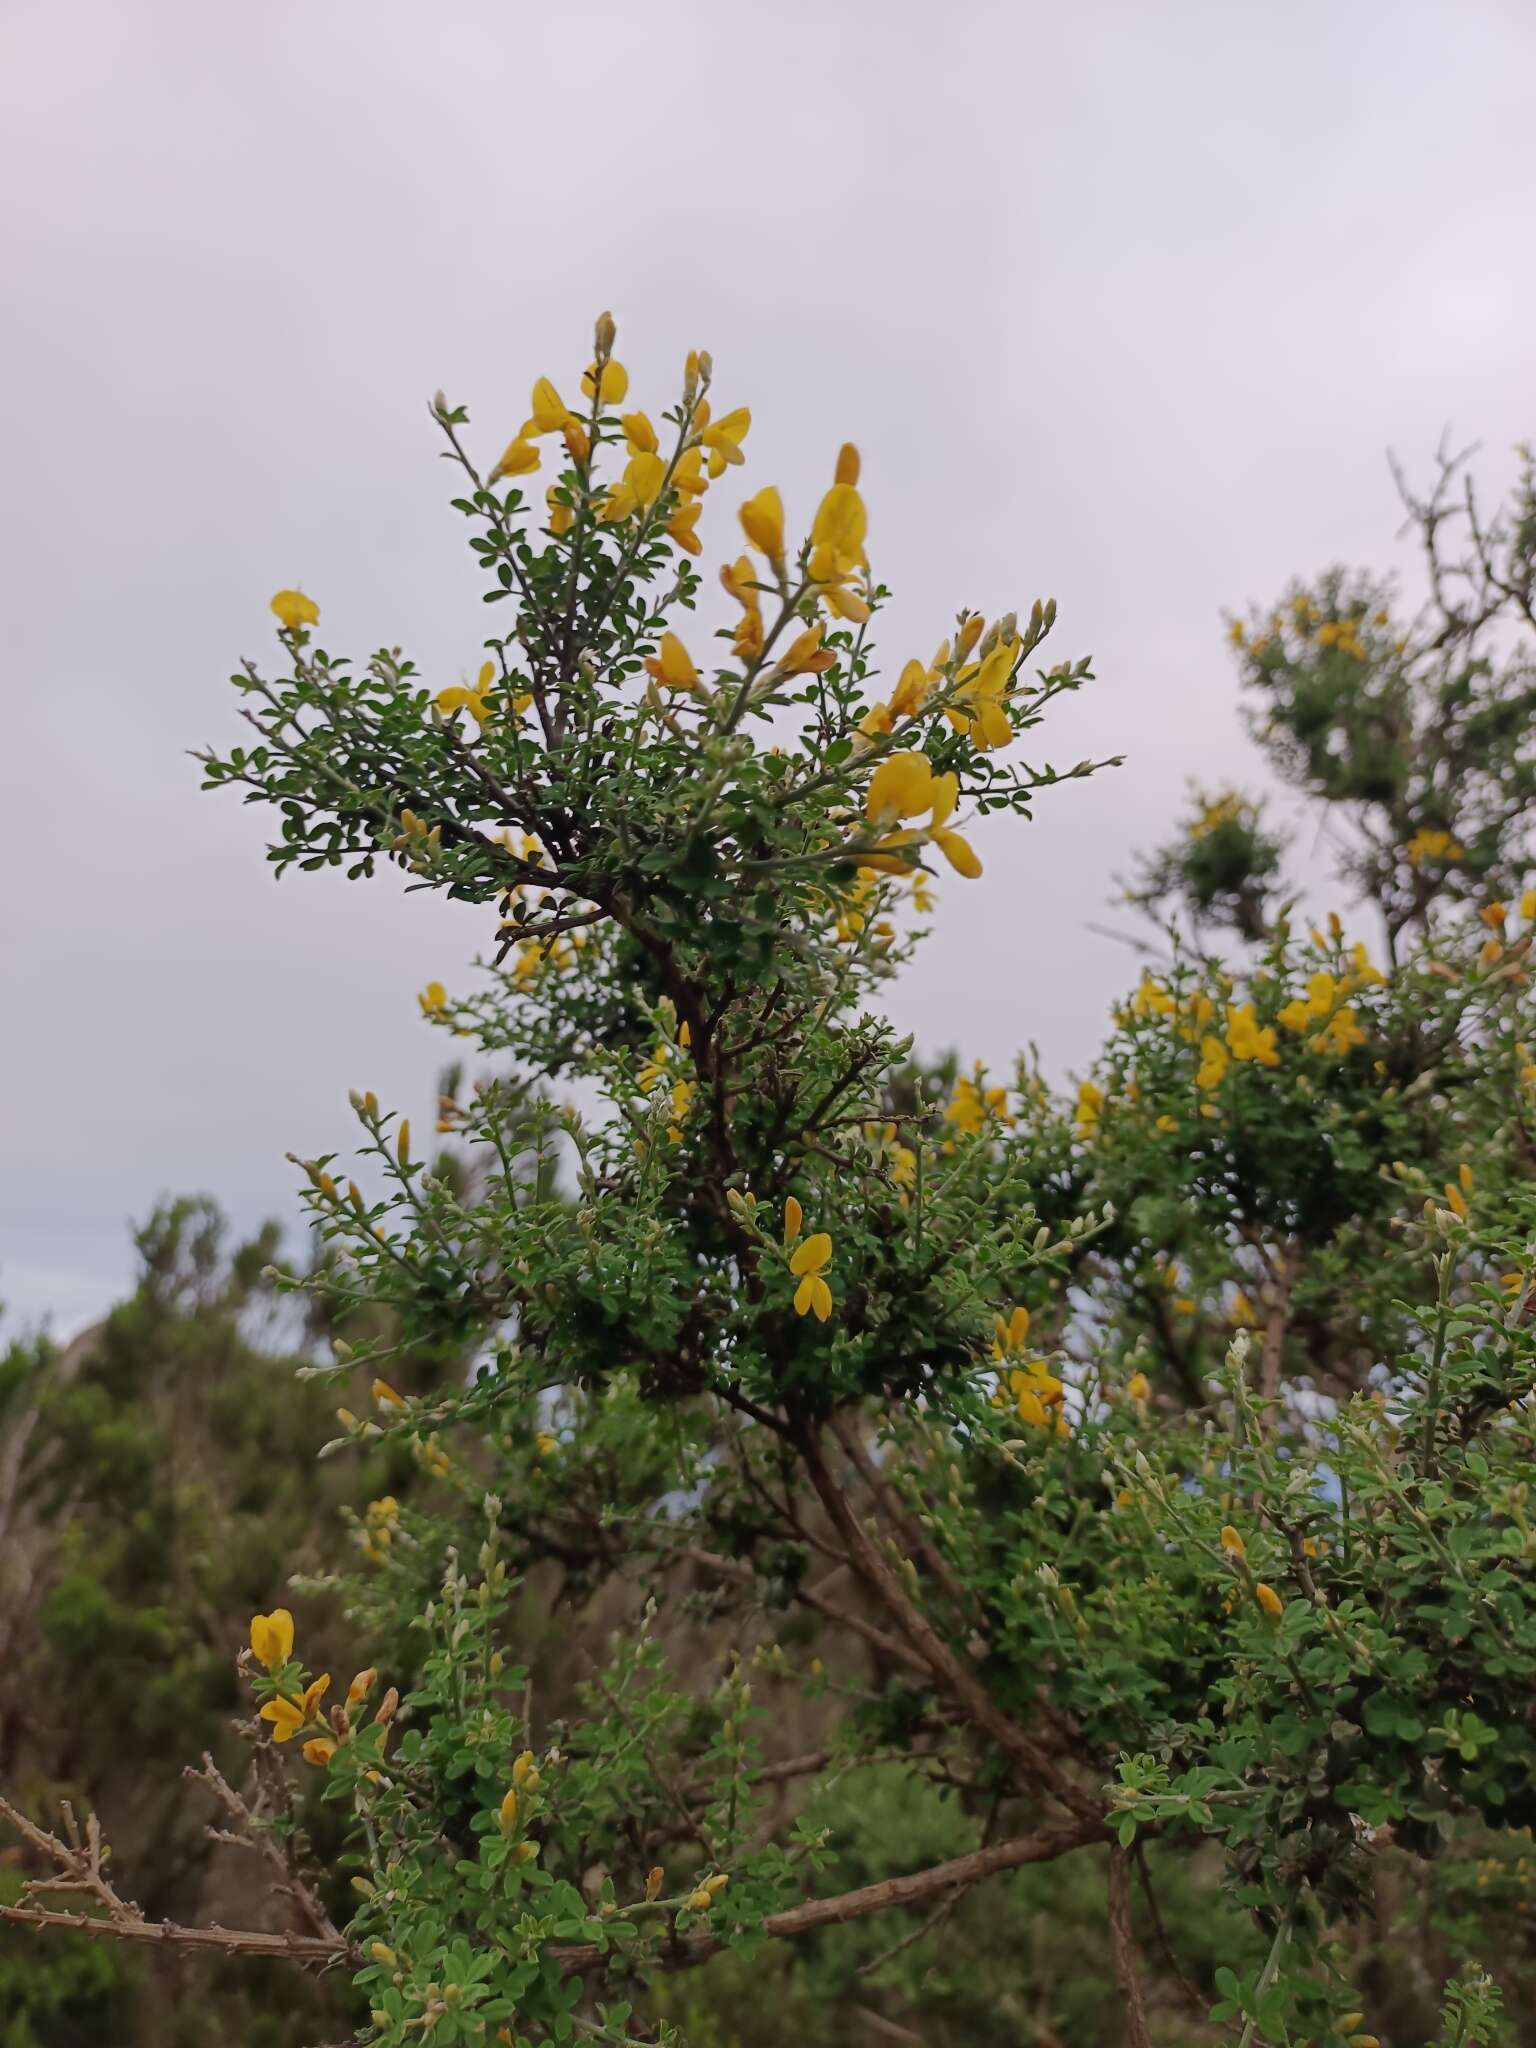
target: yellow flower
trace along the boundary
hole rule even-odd
[[[494,664],[488,661],[481,665],[474,690],[464,686],[451,686],[439,692],[435,700],[438,710],[446,717],[451,717],[461,710],[468,710],[482,730],[493,714],[487,698],[494,681],[495,673]]]
[[[1168,1114],[1163,1114],[1156,1119],[1155,1126],[1157,1130],[1166,1134],[1176,1133],[1179,1129],[1179,1124],[1176,1118]]]
[[[1149,1379],[1145,1373],[1139,1370],[1132,1375],[1127,1383],[1126,1391],[1129,1398],[1139,1405],[1146,1403],[1150,1397],[1151,1388]]]
[[[796,636],[778,662],[778,668],[783,674],[822,673],[834,665],[837,658],[835,652],[822,646],[823,624],[819,621]]]
[[[828,1233],[818,1231],[799,1245],[790,1259],[790,1273],[800,1281],[794,1297],[795,1312],[801,1317],[813,1312],[819,1321],[825,1322],[831,1314],[833,1303],[829,1286],[822,1275],[832,1256],[832,1239]]]
[[[285,1609],[278,1609],[269,1614],[253,1616],[250,1626],[250,1646],[257,1660],[271,1673],[279,1669],[291,1658],[294,1641],[294,1621],[291,1612]]]
[[[931,806],[934,777],[931,762],[925,753],[904,751],[887,755],[874,770],[866,796],[866,816],[871,824],[882,827],[919,814]]]
[[[549,515],[548,526],[551,533],[557,538],[561,537],[571,529],[575,521],[575,514],[573,508],[561,500],[558,494],[561,486],[552,484],[546,491],[546,501]]]
[[[783,1233],[786,1246],[794,1244],[800,1235],[803,1224],[803,1208],[797,1198],[791,1195],[785,1201]]]
[[[681,503],[666,521],[665,531],[675,544],[688,553],[696,555],[702,551],[702,543],[697,534],[697,524],[701,508],[698,501]]]
[[[864,565],[867,513],[861,496],[852,484],[835,483],[823,497],[812,526],[808,574],[815,583],[838,585]]]
[[[1059,1426],[1065,1393],[1064,1383],[1050,1371],[1042,1359],[1034,1359],[1021,1369],[1011,1370],[1006,1377],[1007,1390],[1014,1400],[1015,1411],[1020,1420],[1033,1427]]]
[[[1506,922],[1507,910],[1505,904],[1499,901],[1493,901],[1479,910],[1479,918],[1491,929],[1497,931],[1502,930]]]
[[[1335,1013],[1322,1031],[1313,1035],[1308,1041],[1311,1050],[1331,1053],[1342,1058],[1355,1047],[1366,1042],[1367,1035],[1358,1022],[1357,1013],[1353,1006],[1346,1004]]]
[[[1227,1048],[1216,1037],[1206,1036],[1200,1040],[1201,1061],[1196,1074],[1196,1086],[1203,1091],[1211,1091],[1220,1085],[1226,1074],[1230,1063]]]
[[[748,408],[737,408],[708,425],[700,435],[701,445],[709,451],[709,471],[711,476],[718,477],[728,465],[743,463],[741,444],[750,428],[751,414]]]
[[[424,1015],[433,1016],[441,1013],[447,1005],[447,993],[443,983],[434,980],[429,982],[424,990],[419,993],[418,1002]]]
[[[693,691],[701,686],[701,676],[684,645],[674,633],[668,631],[663,634],[657,655],[645,658],[645,668],[664,688]]]
[[[1079,1083],[1074,1121],[1079,1135],[1086,1137],[1092,1135],[1099,1125],[1105,1104],[1104,1092],[1091,1080],[1085,1079]]]
[[[515,1786],[508,1788],[501,1801],[498,1810],[498,1822],[500,1830],[504,1835],[512,1832],[516,1825],[518,1810],[518,1794]]]
[[[733,650],[742,660],[751,660],[761,655],[764,644],[764,628],[759,591],[755,588],[756,570],[749,556],[742,555],[733,563],[722,565],[719,578],[727,592],[744,610],[733,637]]]
[[[643,410],[621,415],[621,423],[631,455],[646,453],[654,454],[658,452],[659,443],[654,427]]]
[[[1410,838],[1404,850],[1411,865],[1418,868],[1426,859],[1451,864],[1464,858],[1464,848],[1458,844],[1450,832],[1440,828],[1420,828]]]
[[[371,1389],[372,1397],[379,1406],[403,1409],[406,1405],[405,1400],[392,1385],[379,1376],[372,1381]]]
[[[550,1456],[558,1446],[558,1439],[551,1433],[547,1431],[541,1431],[536,1433],[534,1441],[536,1453],[541,1458]]]
[[[1536,920],[1536,887],[1525,891],[1522,895],[1519,902],[1519,912],[1522,919],[1527,921]]]
[[[603,365],[600,375],[600,404],[605,407],[617,405],[622,402],[628,392],[629,380],[627,371],[619,361],[610,359]],[[582,375],[581,388],[589,399],[599,392],[598,369],[595,360]]]
[[[784,517],[781,497],[777,489],[770,486],[760,491],[742,505],[739,516],[748,543],[766,557],[776,570],[782,570],[784,559]]]
[[[958,690],[944,713],[956,730],[967,732],[973,745],[982,752],[1007,745],[1016,735],[1003,705],[1019,646],[1014,639],[1000,639],[980,663],[961,673]]]
[[[608,491],[599,517],[605,523],[612,523],[631,516],[638,510],[650,508],[660,495],[666,476],[666,465],[658,454],[643,452],[632,455],[620,482]]]
[[[306,1763],[320,1768],[336,1754],[337,1744],[334,1738],[329,1735],[322,1735],[306,1741],[301,1752]]]
[[[1263,1582],[1257,1582],[1254,1587],[1254,1595],[1259,1606],[1269,1618],[1276,1619],[1282,1614],[1284,1603],[1273,1587]]]
[[[279,1694],[259,1709],[259,1717],[272,1725],[274,1742],[283,1743],[304,1728],[318,1722],[318,1703],[330,1685],[329,1675],[321,1675],[312,1681],[297,1701]]]
[[[888,707],[893,718],[914,717],[922,707],[932,689],[932,678],[921,662],[914,658],[904,665]]]
[[[510,441],[490,473],[488,481],[493,483],[503,478],[521,475],[537,470],[541,460],[539,451],[522,433]]]
[[[1030,1312],[1025,1305],[1015,1306],[1006,1321],[1000,1313],[994,1316],[996,1334],[993,1345],[993,1356],[1000,1361],[1006,1354],[1021,1351],[1027,1341],[1031,1324]]]
[[[1268,1066],[1279,1064],[1273,1027],[1261,1027],[1257,1024],[1252,1003],[1227,1007],[1226,1044],[1233,1058],[1239,1061],[1252,1061]]]
[[[541,435],[560,431],[575,418],[550,380],[541,377],[534,383],[531,400],[531,419],[523,428],[523,435]]]
[[[1233,1525],[1223,1525],[1220,1531],[1219,1538],[1221,1546],[1228,1553],[1241,1560],[1246,1558],[1246,1546],[1243,1538]]]
[[[1132,1003],[1133,1014],[1139,1016],[1172,1014],[1177,1007],[1174,997],[1145,970]]]
[[[270,607],[284,629],[293,632],[318,623],[319,608],[313,600],[297,590],[285,589],[277,592],[271,600]]]
[[[1468,1215],[1468,1206],[1461,1186],[1453,1182],[1447,1182],[1444,1188],[1445,1199],[1448,1205],[1458,1218],[1464,1221]]]

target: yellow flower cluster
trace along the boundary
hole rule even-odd
[[[944,1119],[960,1133],[967,1136],[977,1136],[993,1119],[1010,1128],[1015,1121],[1007,1107],[1007,1090],[1002,1087],[985,1087],[983,1080],[983,1069],[978,1062],[973,1077],[961,1076],[957,1078],[951,1099],[944,1111]]]
[[[1227,825],[1245,822],[1251,816],[1251,808],[1243,797],[1233,792],[1224,792],[1216,796],[1202,798],[1196,814],[1185,829],[1187,839],[1193,843],[1210,836]]]
[[[1359,986],[1359,977],[1338,978],[1324,969],[1308,976],[1305,996],[1292,999],[1278,1011],[1278,1022],[1287,1030],[1307,1036],[1308,1049],[1342,1057],[1367,1040],[1355,1007],[1343,999],[1352,987]]]
[[[875,870],[905,875],[911,871],[918,847],[926,843],[936,844],[950,866],[964,877],[977,878],[982,872],[980,861],[966,839],[947,825],[958,800],[958,777],[952,772],[935,775],[929,756],[919,751],[901,751],[886,756],[873,771],[866,797],[866,819],[881,836],[874,851],[860,855],[862,864]],[[929,814],[926,826],[893,830],[901,821],[918,817],[925,811]]]
[[[1010,1361],[1025,1354],[1031,1325],[1029,1309],[1018,1304],[1005,1316],[999,1313],[994,1316],[993,1360],[1006,1369],[992,1398],[994,1407],[1012,1406],[1019,1420],[1031,1428],[1048,1429],[1063,1437],[1071,1432],[1064,1408],[1065,1385],[1038,1356],[1014,1367]]]
[[[1453,863],[1464,858],[1465,850],[1456,840],[1451,832],[1438,827],[1420,827],[1409,839],[1403,851],[1411,866],[1417,868],[1427,861],[1445,864]]]
[[[369,1502],[365,1511],[363,1527],[357,1532],[357,1540],[364,1556],[372,1563],[382,1564],[395,1536],[400,1512],[398,1500],[391,1494]]]

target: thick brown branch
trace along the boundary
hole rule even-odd
[[[1152,2048],[1146,2009],[1137,1965],[1131,1913],[1130,1856],[1116,1844],[1110,1851],[1108,1886],[1108,1912],[1114,1977],[1125,2016],[1125,2048]]]
[[[872,1538],[828,1466],[822,1449],[819,1424],[809,1419],[802,1423],[796,1436],[808,1474],[857,1571],[929,1669],[938,1685],[956,1702],[977,1731],[987,1737],[1010,1760],[1025,1785],[1044,1792],[1077,1817],[1103,1830],[1103,1811],[1098,1799],[1075,1783],[1037,1739],[1006,1714],[976,1676],[939,1635],[910,1598],[897,1575]]]
[[[832,1431],[892,1526],[907,1547],[922,1557],[949,1599],[963,1611],[968,1604],[964,1590],[940,1548],[904,1502],[891,1480],[887,1477],[863,1440],[861,1417],[847,1411],[833,1418]]]

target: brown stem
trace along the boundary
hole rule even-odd
[[[831,1429],[895,1531],[909,1549],[920,1554],[949,1599],[962,1611],[967,1604],[965,1591],[937,1544],[901,1497],[870,1452],[862,1433],[862,1418],[850,1411],[832,1417]]]
[[[97,1917],[83,1913],[51,1910],[38,1907],[0,1905],[0,1921],[20,1926],[53,1927],[135,1943],[294,1960],[298,1962],[328,1964],[356,1954],[344,1940],[321,1937],[209,1926],[197,1927],[133,1917]]]
[[[1264,1428],[1273,1425],[1273,1408],[1279,1394],[1283,1349],[1289,1323],[1291,1296],[1302,1265],[1299,1244],[1292,1240],[1283,1247],[1277,1260],[1272,1261],[1272,1276],[1260,1361],[1259,1388]]]
[[[1035,1738],[1006,1714],[968,1666],[950,1649],[912,1600],[827,1465],[821,1444],[820,1426],[814,1419],[800,1418],[796,1437],[809,1478],[845,1545],[851,1563],[934,1676],[975,1727],[1008,1758],[1025,1784],[1043,1791],[1082,1821],[1102,1831],[1104,1813],[1099,1801],[1072,1780]]]
[[[1108,1912],[1114,1977],[1125,2016],[1125,2048],[1152,2048],[1146,2009],[1137,1966],[1131,1911],[1130,1856],[1117,1845],[1111,1847],[1108,1877]]]

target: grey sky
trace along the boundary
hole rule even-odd
[[[1039,751],[1058,762],[1123,750],[1129,766],[1043,802],[1037,824],[983,830],[984,880],[943,883],[938,931],[895,1007],[923,1041],[999,1061],[1033,1037],[1057,1073],[1088,1057],[1130,956],[1086,931],[1134,848],[1160,835],[1189,775],[1256,779],[1237,719],[1219,612],[1337,558],[1394,566],[1387,446],[1421,461],[1445,425],[1487,444],[1490,484],[1508,477],[1510,443],[1536,431],[1536,11],[1525,1],[1291,0],[1275,5],[856,0],[591,5],[585,0],[259,0],[9,0],[0,15],[4,465],[4,1055],[0,1070],[0,1298],[65,1330],[107,1302],[130,1270],[126,1225],[164,1191],[213,1190],[242,1222],[293,1209],[285,1152],[341,1143],[353,1084],[426,1116],[442,1041],[419,1024],[413,993],[431,976],[462,981],[484,925],[396,886],[268,878],[260,814],[198,793],[185,748],[235,731],[228,669],[269,646],[268,595],[297,580],[323,604],[325,643],[358,652],[398,640],[446,682],[472,662],[486,626],[424,403],[437,385],[470,407],[478,447],[500,447],[541,371],[573,384],[597,310],[612,306],[640,401],[664,404],[688,345],[712,348],[721,402],[752,405],[748,486],[774,481],[803,516],[845,436],[863,446],[874,564],[898,594],[880,637],[892,660],[931,651],[956,606],[1060,601],[1059,655],[1093,652],[1102,681],[1057,717]],[[706,564],[732,541],[737,493],[727,480],[705,510]]]

